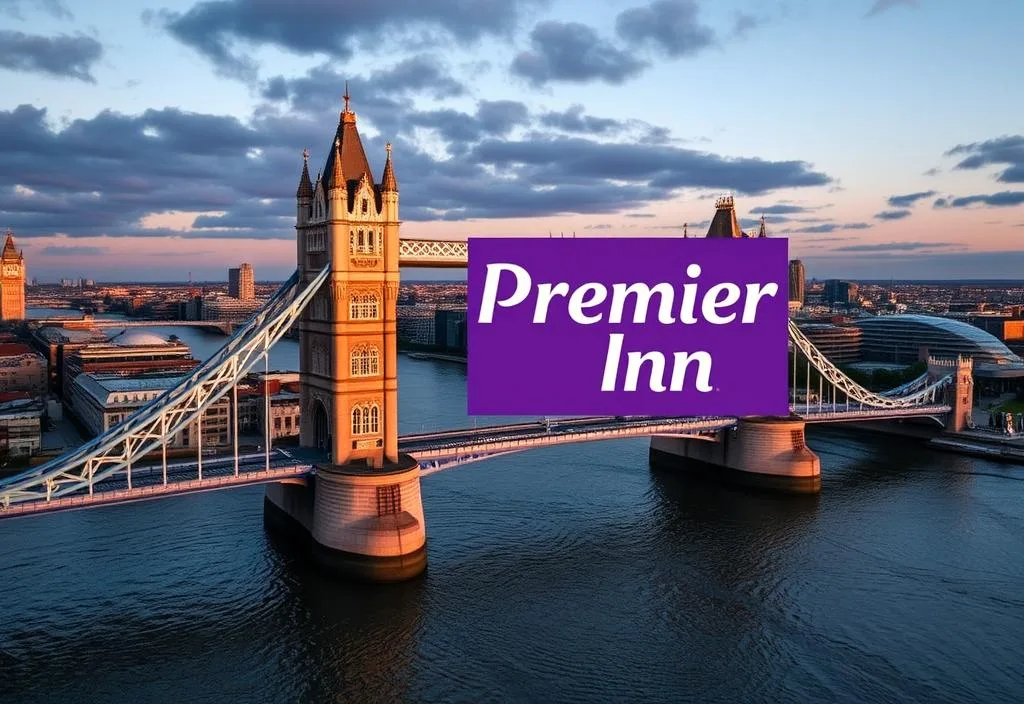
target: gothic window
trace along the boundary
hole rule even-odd
[[[358,377],[376,376],[379,372],[379,351],[377,347],[372,345],[359,345],[353,349],[351,356],[351,376]]]
[[[352,435],[366,435],[379,434],[380,430],[380,410],[379,405],[375,402],[362,402],[353,407],[351,418],[352,423],[351,427],[352,431]]]
[[[366,250],[365,236],[363,230],[359,230],[357,243],[359,252],[365,252]]]
[[[380,303],[378,295],[372,292],[361,293],[353,294],[350,299],[350,320],[374,320],[379,318],[380,312]]]
[[[368,212],[368,199],[364,198],[362,200],[361,207],[362,213],[365,214]]]
[[[368,247],[368,251],[372,252],[376,252],[376,243],[375,232],[371,229],[367,234],[368,239],[367,241]]]

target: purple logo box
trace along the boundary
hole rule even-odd
[[[474,415],[529,415],[788,416],[788,242],[784,239],[585,238],[470,238],[468,248],[468,412]]]

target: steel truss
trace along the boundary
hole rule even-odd
[[[789,337],[807,360],[835,390],[842,392],[850,400],[876,409],[894,409],[934,403],[940,391],[951,385],[955,378],[955,374],[951,373],[912,393],[901,395],[888,396],[869,391],[852,380],[843,373],[817,349],[798,327],[794,321],[789,319]],[[892,391],[905,391],[909,384]],[[919,378],[910,384],[919,383]]]
[[[468,243],[463,241],[400,239],[399,260],[401,266],[415,265],[426,266],[430,263],[437,266],[466,267],[468,259]]]
[[[87,488],[91,496],[95,484],[121,471],[127,472],[128,489],[131,489],[131,465],[161,446],[163,454],[164,480],[166,484],[166,441],[201,417],[205,410],[231,390],[290,328],[329,275],[329,264],[304,286],[297,271],[274,295],[267,304],[232,336],[217,354],[198,367],[177,385],[138,410],[123,422],[70,453],[13,477],[0,481],[0,510],[21,502],[41,500],[49,501]],[[201,480],[202,457],[200,429],[199,471]],[[266,455],[269,464],[269,442]],[[238,469],[236,452],[235,474]]]

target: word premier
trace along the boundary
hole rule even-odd
[[[739,284],[728,282],[716,283],[702,292],[696,280],[702,275],[701,267],[693,262],[686,267],[685,274],[690,281],[681,285],[681,295],[677,297],[677,287],[670,283],[614,283],[609,287],[599,282],[588,282],[573,288],[567,282],[534,284],[528,271],[519,265],[508,263],[490,263],[487,268],[477,324],[492,324],[498,308],[514,309],[524,304],[533,308],[532,323],[539,325],[547,323],[552,307],[557,311],[554,316],[566,314],[574,324],[587,326],[599,323],[647,325],[652,302],[657,295],[657,323],[665,326],[698,324],[702,321],[713,325],[756,324],[759,305],[764,298],[773,298],[780,293],[776,282]],[[712,374],[713,358],[708,350],[674,351],[669,384],[665,386],[666,356],[662,351],[626,351],[626,365],[622,391],[636,391],[643,366],[650,364],[649,389],[654,392],[683,391],[690,364],[696,364],[695,389],[703,393],[713,392]],[[601,386],[603,392],[616,392],[622,363],[625,333],[609,333]],[[514,291],[499,299],[499,290],[510,277],[514,277]]]

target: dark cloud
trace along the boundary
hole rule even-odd
[[[656,0],[646,6],[633,8],[622,11],[616,19],[616,31],[620,38],[636,47],[647,46],[654,47],[669,57],[676,58],[695,54],[715,43],[714,31],[698,21],[698,6],[691,0]]]
[[[872,17],[883,13],[898,6],[905,6],[914,8],[919,7],[918,0],[876,0],[867,12],[866,17]]]
[[[890,243],[881,243],[848,245],[835,248],[831,251],[840,252],[876,252],[874,253],[908,251],[960,248],[964,246],[956,243],[926,242],[892,242]]]
[[[22,13],[22,5],[30,6],[34,6],[49,14],[59,19],[72,19],[75,17],[60,0],[0,0],[0,11],[9,16],[21,20],[25,19]]]
[[[288,2],[269,2],[265,0],[204,0],[183,13],[164,10],[143,16],[162,25],[176,38],[208,58],[222,74],[250,80],[255,77],[256,65],[244,48],[272,45],[299,55],[326,55],[339,59],[350,59],[359,49],[380,50],[383,37],[398,42],[416,32],[438,40],[454,40],[463,45],[486,36],[509,36],[518,24],[522,10],[530,6],[543,4],[544,0],[391,0],[382,3],[311,0],[292,0]]]
[[[957,146],[947,152],[946,156],[966,156],[954,168],[964,170],[975,170],[987,166],[1001,166],[1005,167],[997,177],[998,181],[1005,183],[1024,183],[1024,136],[1015,135]]]
[[[63,78],[72,78],[95,84],[91,69],[102,57],[104,47],[95,39],[82,34],[48,37],[7,30],[0,30],[0,68],[17,71],[43,74]]]
[[[642,72],[649,64],[620,49],[601,37],[591,27],[575,22],[544,21],[536,25],[530,34],[531,49],[520,53],[515,57],[510,67],[512,73],[524,78],[531,84],[538,87],[553,82],[583,83],[599,80],[612,84],[620,84]]]
[[[604,135],[615,133],[626,129],[626,124],[622,121],[609,118],[600,118],[592,116],[584,115],[584,106],[575,103],[563,112],[549,112],[542,114],[539,118],[540,123],[544,126],[567,132],[583,134]]]
[[[698,188],[728,190],[743,194],[756,195],[780,188],[827,185],[831,180],[825,174],[813,171],[805,161],[769,161],[753,158],[728,158],[704,152],[664,145],[604,143],[577,138],[549,137],[519,141],[486,140],[473,148],[472,154],[477,162],[518,172],[526,182],[542,186],[555,186],[573,182],[580,178],[614,181],[641,186],[650,193],[667,192],[683,188]],[[609,183],[610,192],[616,188]]]
[[[883,211],[878,213],[873,216],[877,219],[890,221],[903,219],[908,217],[912,214],[910,210],[892,210],[888,211]]]
[[[39,254],[47,256],[99,256],[107,254],[110,250],[108,247],[96,246],[74,245],[49,245],[38,250]]]
[[[900,209],[912,207],[916,202],[936,195],[936,191],[931,190],[927,191],[919,192],[903,195],[892,196],[888,199],[888,203],[891,207]]]
[[[0,222],[26,237],[64,233],[73,236],[148,236],[264,238],[293,238],[294,192],[304,147],[311,147],[313,173],[323,165],[338,117],[340,84],[329,67],[319,67],[300,79],[273,79],[262,87],[269,99],[248,120],[172,109],[150,110],[132,116],[105,110],[92,118],[73,120],[56,129],[46,110],[26,104],[0,113]],[[402,215],[405,220],[453,220],[574,214],[641,213],[653,203],[670,200],[686,188],[761,194],[777,189],[826,185],[832,180],[803,161],[771,161],[755,158],[728,158],[667,143],[654,145],[627,131],[599,135],[602,139],[558,136],[549,131],[529,131],[539,121],[518,101],[478,101],[472,110],[417,110],[410,95],[425,90],[460,91],[454,84],[439,88],[419,82],[411,76],[445,76],[423,60],[377,71],[382,82],[392,77],[394,92],[385,95],[366,77],[352,77],[353,102],[370,162],[380,175],[385,140],[393,142],[395,166],[402,189]],[[171,211],[197,213],[190,231],[143,225],[147,216]],[[431,130],[437,139],[423,139],[423,130]]]
[[[562,112],[547,112],[539,115],[537,121],[543,127],[574,134],[621,138],[629,137],[641,142],[658,144],[670,141],[671,136],[666,128],[651,125],[639,120],[621,120],[585,115],[583,105],[575,104]]]
[[[938,175],[942,171],[938,168],[931,168],[922,173],[926,176],[934,176]]]
[[[934,208],[963,208],[978,204],[993,207],[1011,207],[1024,204],[1024,191],[1005,191],[992,194],[965,196],[967,197],[950,197],[935,199]]]
[[[631,218],[653,218],[658,217],[652,213],[627,213],[624,217]]]
[[[414,126],[436,130],[440,136],[450,143],[459,144],[475,142],[485,137],[508,135],[515,127],[527,124],[530,118],[528,108],[521,102],[504,100],[502,101],[480,101],[475,115],[449,109],[409,113],[407,120]]]

